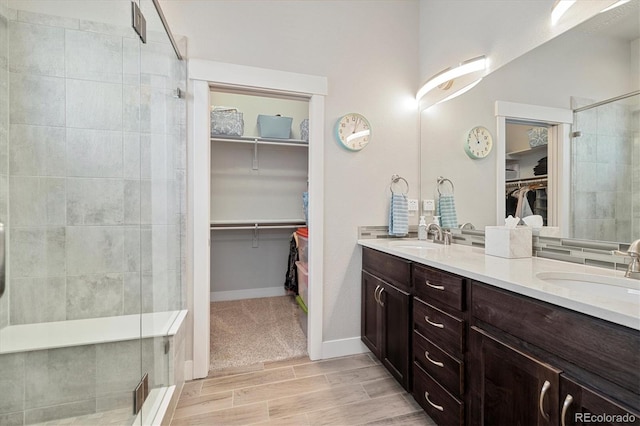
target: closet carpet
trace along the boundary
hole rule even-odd
[[[210,372],[234,367],[247,366],[266,362],[283,360],[307,355],[307,341],[300,325],[298,316],[303,314],[292,295],[275,297],[229,301],[214,302],[210,303],[211,315],[211,335],[210,339],[211,353]]]

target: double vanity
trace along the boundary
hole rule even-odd
[[[381,238],[359,240],[362,250],[362,305],[361,322],[362,340],[403,387],[408,391],[438,425],[519,425],[640,424],[640,280],[625,279],[623,272],[539,258],[507,259],[485,255],[484,249],[456,244],[445,246],[425,241]]]

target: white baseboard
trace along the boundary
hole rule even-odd
[[[257,298],[268,297],[283,296],[287,294],[282,285],[278,287],[272,287],[253,289],[249,289],[226,291],[218,291],[210,293],[210,301],[225,301]]]
[[[332,358],[363,353],[371,352],[364,344],[359,337],[353,337],[355,338],[340,339],[328,341],[324,341],[322,345],[322,359]]]
[[[186,360],[184,366],[184,378],[185,382],[193,380],[194,375],[193,372],[193,360]]]

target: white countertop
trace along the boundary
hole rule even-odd
[[[640,330],[640,280],[623,278],[625,272],[535,257],[520,259],[509,259],[486,255],[483,249],[457,244],[434,249],[403,248],[395,246],[401,241],[409,242],[418,240],[412,239],[401,240],[402,239],[362,239],[357,241],[359,245],[377,250],[469,278],[507,290],[628,327]],[[555,272],[597,275],[624,279],[631,289],[612,286],[612,291],[604,291],[596,284],[585,283],[584,286],[570,288],[566,286],[556,285],[539,278],[535,275],[544,272]]]

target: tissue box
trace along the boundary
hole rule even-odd
[[[532,230],[528,227],[517,227],[513,229],[502,226],[487,226],[485,229],[485,254],[495,256],[506,258],[526,258],[532,256]]]

